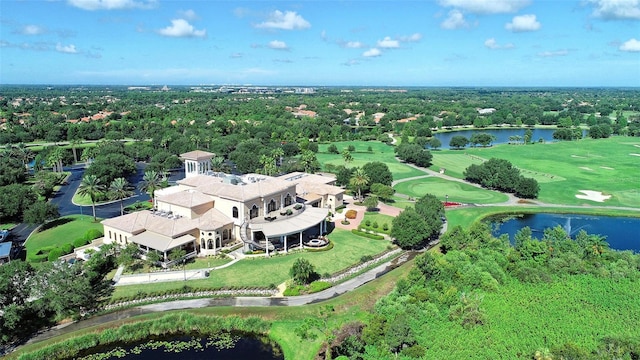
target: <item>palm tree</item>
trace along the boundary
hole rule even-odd
[[[132,187],[125,178],[121,177],[113,180],[110,185],[108,191],[108,195],[111,200],[120,200],[121,215],[124,215],[123,200],[134,195]]]
[[[153,170],[149,170],[144,173],[142,181],[139,185],[139,189],[147,193],[151,198],[155,205],[155,200],[154,195],[155,191],[161,187],[163,179],[160,176],[158,172]]]
[[[74,157],[74,163],[76,163],[80,160],[77,153],[78,148],[78,144],[79,145],[83,144],[84,140],[82,139],[73,139],[71,140],[70,141],[70,145],[71,145]]]
[[[211,167],[212,171],[217,172],[222,172],[225,166],[224,161],[225,163],[224,157],[220,156],[213,156],[210,161],[211,163]]]
[[[342,153],[342,156],[344,160],[345,164],[346,165],[351,162],[353,161],[353,157],[351,153],[348,149],[344,149]]]
[[[16,146],[11,148],[11,155],[21,161],[27,172],[29,168],[29,162],[35,158],[35,154],[28,148],[22,143],[20,143]]]
[[[362,199],[361,191],[362,187],[366,186],[369,182],[370,179],[363,169],[359,168],[358,168],[350,179],[349,182],[351,186],[357,189],[358,197],[360,199]]]
[[[100,183],[100,179],[94,175],[86,175],[81,181],[77,191],[78,195],[85,196],[89,196],[91,200],[92,204],[92,210],[93,214],[94,222],[96,222],[95,203],[99,196],[105,192],[105,186]]]

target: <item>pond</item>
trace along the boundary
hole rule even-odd
[[[520,217],[513,217],[501,223],[498,221],[492,221],[493,236],[498,236],[502,234],[508,234],[512,242],[517,231],[524,227],[528,226],[532,231],[533,237],[541,239],[545,228],[554,227],[560,225],[573,238],[580,230],[584,230],[590,234],[598,234],[604,236],[612,249],[619,250],[631,250],[640,254],[640,218],[616,217],[570,214],[557,214],[539,213],[537,214],[527,214]]]
[[[284,360],[283,356],[278,348],[256,337],[238,336],[229,333],[214,339],[204,337],[178,336],[167,338],[160,338],[134,344],[125,344],[115,345],[102,349],[93,349],[94,353],[78,358],[83,359],[97,359],[104,360],[118,359],[167,360],[189,359],[202,360],[209,359],[224,360],[241,359],[264,360]]]
[[[491,145],[500,144],[504,144],[508,143],[511,136],[520,136],[523,138],[527,128],[507,128],[503,129],[483,129],[463,130],[448,132],[437,132],[432,135],[439,139],[442,144],[441,149],[449,149],[449,145],[450,141],[453,136],[463,136],[468,139],[475,133],[487,133],[495,136],[497,138]],[[545,142],[553,142],[557,140],[553,139],[553,134],[556,129],[532,129],[533,134],[531,140],[533,142],[537,142],[541,139]]]

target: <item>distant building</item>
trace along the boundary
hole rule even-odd
[[[193,151],[180,155],[185,163],[185,178],[173,186],[155,192],[154,209],[137,212],[102,221],[104,228],[105,243],[116,243],[124,246],[130,243],[136,243],[144,254],[152,250],[160,253],[163,265],[168,266],[173,261],[168,256],[173,249],[183,248],[189,257],[215,255],[223,247],[242,242],[247,250],[263,249],[267,252],[279,249],[286,251],[292,247],[302,245],[303,241],[324,234],[327,228],[325,220],[329,212],[342,205],[344,190],[334,185],[336,178],[315,174],[295,173],[274,177],[257,174],[248,174],[240,176],[211,172],[210,161],[214,154],[203,151]]]

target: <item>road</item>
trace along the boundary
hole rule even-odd
[[[420,252],[406,252],[396,258],[382,264],[362,274],[328,289],[312,294],[287,297],[245,297],[211,298],[180,300],[137,306],[132,308],[94,317],[62,326],[51,328],[35,336],[26,343],[35,343],[72,332],[91,327],[144,314],[167,311],[210,307],[217,306],[250,307],[283,306],[299,306],[316,303],[331,299],[353,290],[381,276],[414,258]]]

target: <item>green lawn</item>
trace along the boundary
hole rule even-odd
[[[260,257],[243,260],[229,267],[211,272],[209,278],[205,279],[189,281],[188,286],[200,288],[218,288],[226,286],[252,286],[256,287],[282,284],[289,278],[289,271],[295,260],[301,257],[308,259],[320,274],[335,273],[359,262],[361,257],[365,255],[375,255],[385,250],[390,243],[386,241],[374,240],[354,235],[344,229],[335,229],[329,236],[330,240],[334,242],[334,248],[328,251],[320,252],[305,252],[274,256],[267,258]],[[134,295],[138,293],[150,293],[179,288],[186,284],[179,281],[146,285],[146,284],[116,287],[113,297],[117,299]]]
[[[499,192],[483,189],[470,185],[458,182],[450,181],[441,178],[433,177],[423,178],[399,183],[394,186],[396,192],[408,195],[413,198],[418,198],[423,196],[428,193],[434,195],[438,198],[444,201],[447,195],[449,201],[465,203],[484,204],[505,202],[509,198],[504,194]]]
[[[462,153],[458,151],[443,151],[434,155],[434,163],[439,164],[453,153],[460,162],[457,171],[476,160],[470,156],[488,159],[492,157],[506,159],[522,170],[523,175],[536,178],[540,184],[539,200],[544,202],[574,205],[596,205],[640,207],[640,190],[638,190],[638,181],[640,174],[640,139],[629,137],[613,137],[608,139],[584,139],[579,141],[526,145],[528,146],[499,145],[488,148],[468,148]],[[575,198],[580,190],[600,191],[612,197],[603,203]],[[465,162],[465,157],[470,158]]]
[[[376,161],[385,163],[388,167],[393,176],[394,180],[402,179],[417,176],[426,175],[423,171],[416,169],[396,160],[394,151],[394,147],[380,142],[374,141],[367,142],[363,141],[350,141],[348,142],[337,142],[333,143],[338,149],[341,152],[350,145],[355,146],[356,151],[351,153],[354,160],[346,165],[348,167],[361,167],[367,163]],[[317,156],[318,161],[324,166],[326,164],[341,165],[345,165],[344,161],[341,154],[333,154],[327,153],[327,149],[330,144],[320,144]],[[370,145],[372,152],[367,150]]]
[[[44,226],[41,231],[32,235],[25,244],[27,255],[27,261],[31,260],[33,255],[43,248],[53,246],[59,246],[70,243],[79,238],[83,237],[87,230],[92,229],[103,230],[103,226],[98,222],[93,222],[92,216],[72,215],[57,219]]]
[[[392,226],[392,221],[394,217],[387,215],[381,214],[377,212],[365,212],[363,220],[360,224],[364,227],[371,230],[382,233],[389,233]],[[379,225],[377,229],[374,229],[372,226],[367,228],[365,224],[368,219],[372,225],[375,221]],[[383,224],[388,224],[388,230],[386,231],[383,230]]]
[[[17,225],[13,223],[7,223],[5,224],[0,224],[0,230],[6,230],[11,229]]]

